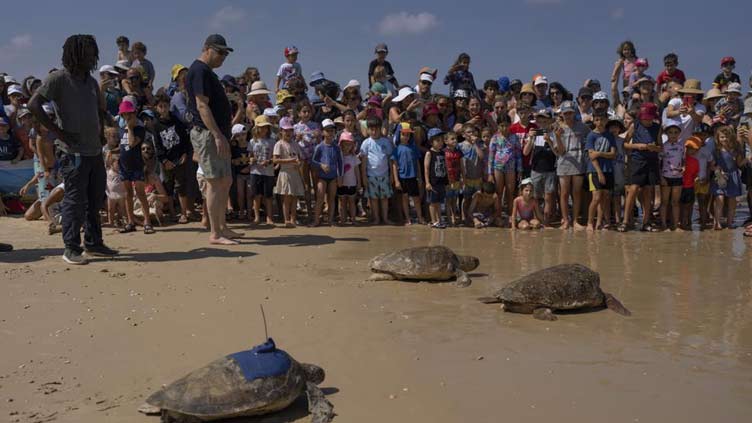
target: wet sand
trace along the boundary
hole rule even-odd
[[[0,300],[1,359],[0,364],[0,422],[158,422],[159,418],[140,415],[136,409],[153,390],[222,355],[245,349],[263,341],[264,331],[258,304],[264,304],[272,338],[298,360],[321,364],[328,373],[323,385],[338,415],[334,422],[490,422],[507,421],[648,422],[742,422],[752,416],[752,244],[738,231],[660,234],[566,233],[554,229],[536,233],[512,233],[508,230],[449,229],[442,231],[421,227],[339,228],[247,230],[244,245],[222,249],[205,247],[206,235],[192,226],[172,226],[152,234],[105,235],[107,243],[123,252],[120,258],[79,267],[63,264],[60,236],[47,237],[44,224],[2,219],[2,240],[12,242],[18,251],[0,256],[3,294]],[[475,301],[524,273],[561,262],[580,262],[600,271],[603,289],[616,295],[634,314],[629,319],[607,311],[561,315],[556,322],[540,322],[527,315],[509,314]],[[378,252],[423,244],[441,244],[481,258],[471,287],[462,289],[450,284],[366,282],[368,260]],[[310,421],[302,403],[260,422]]]

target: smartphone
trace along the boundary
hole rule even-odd
[[[546,131],[546,130],[542,128],[539,128],[535,130],[535,135],[537,136],[541,136],[545,135]]]
[[[695,103],[695,97],[691,95],[686,95],[684,96],[683,97],[683,105],[688,108],[690,108],[694,107]]]

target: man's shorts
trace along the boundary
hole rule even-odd
[[[214,137],[210,131],[205,129],[194,126],[190,133],[191,140],[194,150],[198,157],[198,161],[206,179],[213,179],[227,177],[232,177],[231,162],[230,158],[224,159],[219,157]]]
[[[251,196],[262,196],[265,198],[273,198],[273,191],[275,184],[275,180],[274,176],[270,176],[257,174],[250,174],[250,179],[248,185],[251,191]]]
[[[545,193],[546,194],[556,193],[556,189],[557,177],[555,172],[540,172],[532,171],[530,176],[532,181],[534,194],[535,198],[543,198]]]
[[[465,179],[463,191],[463,195],[465,199],[470,199],[474,193],[481,190],[482,183],[482,179]]]
[[[432,190],[426,190],[427,199],[428,203],[433,204],[437,204],[441,203],[445,200],[446,194],[446,185],[432,185]]]
[[[609,191],[613,190],[614,186],[614,177],[613,173],[604,173],[605,178],[607,183],[601,184],[598,178],[597,173],[588,173],[589,191],[607,190]]]
[[[459,181],[454,181],[456,182],[451,182],[446,186],[445,191],[445,197],[449,199],[450,198],[458,198],[460,194],[461,189],[461,185]]]
[[[120,179],[125,182],[145,182],[145,175],[143,169],[127,169],[120,165],[119,173]]]
[[[693,188],[682,188],[681,194],[680,197],[680,204],[693,204],[695,200],[695,189]]]
[[[380,199],[389,198],[393,195],[393,191],[389,179],[389,175],[385,176],[368,176],[368,197],[372,199]]]
[[[632,161],[629,166],[630,170],[629,185],[636,185],[640,187],[659,185],[660,180],[659,175],[658,162],[636,162]]]
[[[200,194],[201,192],[202,199],[206,200],[206,195],[208,188],[208,183],[206,180],[205,176],[201,174],[197,174],[196,177],[199,188]]]
[[[408,195],[410,197],[418,197],[420,194],[419,186],[418,185],[417,178],[408,178],[404,179],[400,178],[399,180],[401,188],[401,192]]]

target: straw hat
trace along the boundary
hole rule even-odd
[[[707,91],[704,96],[703,100],[709,100],[713,99],[722,98],[724,97],[723,93],[717,88],[714,87]]]
[[[686,94],[704,94],[704,92],[701,88],[701,82],[696,79],[687,79],[684,84],[682,89],[677,90],[681,93]]]
[[[527,83],[523,84],[520,94],[529,93],[537,96],[533,88],[533,85],[530,83]]]

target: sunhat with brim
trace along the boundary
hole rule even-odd
[[[412,133],[414,132],[410,124],[406,122],[402,122],[401,124],[400,122],[400,132],[405,133]]]
[[[532,179],[530,178],[525,178],[520,181],[519,187],[523,187],[527,185],[533,185]]]
[[[188,68],[181,64],[176,64],[172,66],[171,71],[171,80],[174,81],[177,79],[181,71],[186,70],[187,72]]]
[[[680,93],[685,94],[702,94],[706,93],[701,89],[701,82],[696,79],[687,79],[684,83],[683,87],[677,91]]]
[[[733,92],[741,94],[741,84],[733,82],[735,83],[729,83],[725,90],[725,93]]]
[[[342,132],[339,139],[340,143],[354,143],[354,138],[352,133],[348,131],[343,131],[345,132]]]
[[[354,79],[352,80],[351,80],[345,85],[343,89],[347,89],[352,87],[356,87],[360,88],[360,82]]]
[[[344,126],[344,121],[342,116],[337,116],[333,121],[336,126]]]
[[[276,97],[276,103],[279,104],[283,103],[285,100],[289,99],[293,99],[296,97],[287,90],[283,89],[277,92]]]
[[[114,66],[115,68],[122,71],[128,71],[130,68],[128,61],[124,60],[119,60]]]
[[[714,87],[715,88],[712,88],[706,92],[704,97],[703,100],[706,100],[719,99],[724,97],[724,95],[719,89]]]
[[[269,117],[265,115],[259,115],[254,119],[254,123],[255,127],[260,127],[271,126],[271,124],[269,121]]]
[[[281,130],[293,130],[294,128],[293,122],[292,118],[288,117],[285,117],[280,120],[279,126]]]
[[[131,113],[132,113],[136,112],[136,108],[134,104],[132,102],[124,100],[120,103],[118,111],[118,114]]]
[[[528,83],[524,84],[523,84],[520,94],[524,94],[526,93],[535,95],[537,98],[537,95],[534,90],[532,84]]]
[[[371,87],[371,91],[374,93],[385,94],[388,92],[386,87],[380,82],[375,82]]]
[[[119,73],[113,66],[109,65],[104,65],[99,69],[99,73],[107,73],[113,75],[119,75]]]
[[[247,94],[248,96],[259,95],[267,95],[271,94],[271,91],[269,91],[266,85],[263,81],[256,81],[252,83],[251,87],[251,91]]]
[[[430,128],[427,135],[429,139],[432,139],[436,137],[444,135],[446,132],[442,130],[439,128]]]
[[[421,74],[419,78],[420,81],[426,81],[432,84],[434,81],[434,79],[432,75],[425,73],[423,74]]]
[[[397,103],[398,103],[402,101],[406,98],[411,95],[414,95],[415,93],[412,88],[408,87],[404,87],[399,90],[399,91],[398,95],[391,101]]]

